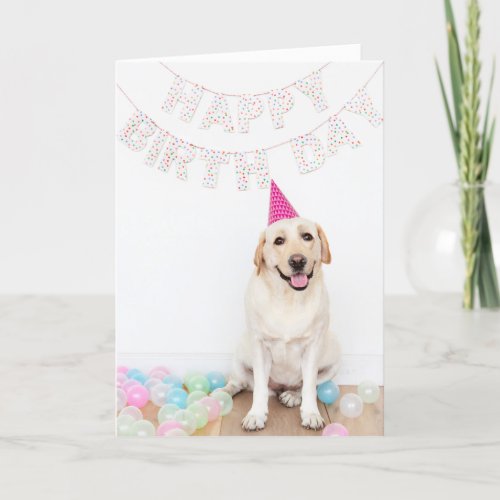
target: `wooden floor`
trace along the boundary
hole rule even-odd
[[[194,434],[202,436],[310,436],[321,435],[321,431],[315,431],[304,429],[300,424],[300,407],[288,408],[279,403],[276,397],[271,397],[269,401],[269,415],[265,429],[255,432],[246,432],[241,427],[241,421],[251,407],[252,397],[252,392],[242,392],[234,397],[234,404],[233,409],[229,415],[219,418]],[[383,406],[384,396],[383,387],[381,387],[381,396],[375,404],[365,404],[363,414],[356,419],[350,419],[343,416],[339,410],[339,399],[332,405],[325,405],[319,401],[319,408],[326,424],[336,422],[343,424],[349,431],[351,436],[383,435]],[[159,408],[150,403],[142,409],[145,418],[149,420],[156,426],[158,425],[157,416]],[[340,386],[341,394],[356,392],[356,386]]]

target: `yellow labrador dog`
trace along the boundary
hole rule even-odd
[[[336,371],[339,358],[339,348],[335,338],[329,329],[329,300],[322,273],[322,264],[328,264],[331,260],[329,245],[325,234],[319,225],[300,217],[283,219],[271,224],[261,236],[255,254],[254,261],[256,268],[250,279],[245,298],[247,328],[236,351],[233,371],[224,390],[233,395],[244,389],[253,389],[253,405],[242,421],[242,427],[248,431],[264,429],[268,412],[268,397],[277,391],[281,403],[289,407],[300,406],[302,427],[320,429],[325,424],[318,410],[316,385],[332,378]]]

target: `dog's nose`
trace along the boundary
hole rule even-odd
[[[307,263],[307,259],[304,255],[300,254],[294,254],[289,257],[288,262],[291,268],[295,270],[300,270],[304,268]]]

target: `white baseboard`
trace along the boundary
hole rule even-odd
[[[148,371],[154,366],[163,365],[167,366],[171,372],[181,377],[188,371],[199,371],[203,373],[211,371],[219,371],[226,374],[230,372],[232,355],[227,353],[117,353],[117,364]],[[343,354],[339,374],[334,378],[337,383],[343,385],[357,385],[363,380],[371,380],[383,386],[383,355],[361,355]]]

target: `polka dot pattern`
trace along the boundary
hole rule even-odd
[[[285,89],[278,89],[270,92],[268,96],[268,104],[274,129],[284,128],[284,120],[283,115],[291,110],[294,104],[294,98],[291,92]]]
[[[263,108],[262,100],[257,96],[249,95],[245,95],[239,98],[238,105],[238,133],[249,133],[249,124],[250,120],[258,117],[262,114]]]
[[[139,110],[137,110],[128,121],[126,125],[119,131],[118,136],[120,141],[133,151],[142,151],[146,146],[148,137],[152,136],[155,132],[157,127],[154,123],[146,114]]]
[[[176,177],[181,180],[187,180],[187,164],[191,162],[196,156],[196,148],[182,139],[169,135],[169,138],[167,142],[167,146],[159,167],[161,171],[167,172],[172,164],[175,164],[176,172]]]
[[[297,80],[295,87],[305,95],[311,99],[317,112],[321,112],[327,109],[328,105],[323,90],[323,86],[320,72],[316,71],[304,79]]]
[[[375,108],[372,99],[368,94],[365,88],[360,89],[354,97],[345,104],[345,108],[346,110],[362,116],[366,118],[372,126],[377,127],[381,124],[383,120],[382,116]]]
[[[201,86],[194,84],[188,84],[180,77],[176,77],[162,106],[163,111],[169,113],[173,112],[178,102],[183,104],[179,117],[182,120],[186,122],[190,122],[194,114],[203,95],[203,90]],[[185,90],[187,86],[189,89]]]
[[[217,184],[219,169],[220,164],[227,164],[230,158],[230,154],[222,151],[210,149],[201,149],[201,159],[206,160],[205,173],[202,182],[202,186],[209,188],[215,188]]]
[[[209,129],[213,125],[218,125],[222,126],[225,132],[233,132],[234,129],[228,103],[226,97],[222,95],[214,95],[212,100],[201,123],[200,128],[205,129]]]
[[[312,134],[302,135],[291,140],[291,148],[298,166],[300,173],[309,173],[322,167],[325,160],[325,153],[323,145],[318,137]]]
[[[187,180],[187,164],[193,160],[196,155],[196,148],[183,140],[172,135],[167,132],[162,130],[156,134],[144,161],[147,166],[154,166],[164,147],[164,153],[159,165],[159,171],[168,172],[172,164],[175,164],[177,178],[181,180]]]
[[[350,145],[352,149],[359,147],[361,143],[354,134],[339,117],[335,116],[330,119],[328,124],[327,143],[327,152],[328,156],[336,154],[339,148],[345,145]]]
[[[234,159],[237,187],[239,191],[249,190],[249,175],[254,174],[256,178],[257,187],[261,189],[269,188],[271,180],[268,164],[267,155],[265,151],[259,150],[253,154],[253,163],[248,163],[248,158],[249,154],[241,153],[234,154]]]
[[[150,147],[144,160],[144,164],[152,167],[156,162],[165,143],[170,135],[169,133],[161,129],[159,129],[155,135],[152,143]]]
[[[269,146],[262,150],[233,152],[206,148],[189,143],[158,127],[155,122],[139,109],[117,83],[117,87],[136,110],[124,127],[118,131],[118,139],[133,151],[141,151],[150,143],[144,163],[152,167],[161,159],[158,169],[167,172],[175,163],[177,178],[187,180],[187,165],[197,157],[206,162],[202,185],[211,188],[217,187],[220,165],[229,163],[233,155],[237,187],[240,192],[250,189],[250,175],[254,175],[255,183],[259,189],[268,188],[271,182],[267,156],[267,151],[289,144],[301,174],[320,169],[324,164],[326,156],[336,155],[342,146],[359,147],[362,143],[338,115],[343,111],[355,113],[366,118],[372,126],[377,127],[383,122],[383,117],[375,108],[374,104],[365,87],[361,88],[337,113],[328,117],[308,133]],[[191,119],[204,92],[209,91],[177,76],[163,105],[166,112],[172,112],[179,102],[183,103],[182,114],[185,120]],[[254,95],[248,94],[240,96],[227,94],[238,98],[237,131],[248,134],[251,120],[257,119],[263,112],[264,94]],[[209,128],[214,124],[220,125],[226,132],[235,132],[226,95],[215,93],[200,128]],[[294,104],[294,98],[288,89],[292,86],[272,91],[268,94],[268,104],[275,129],[283,127],[284,115],[290,111]],[[294,83],[295,87],[312,101],[317,112],[329,108],[323,93],[320,71]],[[325,125],[328,126],[326,146],[313,134]],[[186,85],[191,87],[186,91]]]

